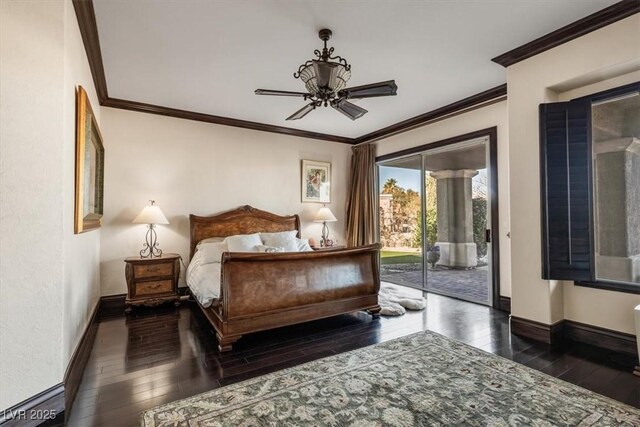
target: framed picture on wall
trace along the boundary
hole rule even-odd
[[[76,159],[75,182],[75,234],[81,233],[99,228],[103,214],[104,166],[104,150],[102,137],[86,91],[79,85],[76,92]]]
[[[302,180],[301,184],[302,194],[302,202],[326,203],[330,203],[331,199],[331,163],[308,160],[302,160]]]

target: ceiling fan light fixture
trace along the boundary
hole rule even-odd
[[[338,55],[333,56],[334,48],[327,47],[327,41],[333,36],[330,29],[321,29],[318,34],[324,45],[322,50],[316,49],[314,53],[316,57],[299,66],[298,71],[293,74],[294,78],[299,79],[304,83],[308,93],[299,92],[258,89],[254,93],[258,95],[289,96],[299,97],[311,102],[290,116],[285,120],[299,120],[318,107],[332,107],[351,119],[355,120],[366,114],[367,110],[347,101],[349,99],[357,99],[396,95],[397,89],[395,81],[391,80],[349,88],[345,87],[351,76],[351,66],[345,59]]]
[[[314,96],[323,95],[328,98],[333,97],[336,93],[345,88],[347,83],[351,76],[350,69],[341,63],[313,60],[311,64],[305,66],[300,72],[300,78],[305,85],[307,90]]]
[[[300,78],[303,82],[308,92],[315,96],[319,92],[319,88],[317,84],[317,77],[315,67],[310,64],[301,70],[300,74]]]

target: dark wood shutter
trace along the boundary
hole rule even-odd
[[[551,280],[572,280],[577,281],[594,279],[592,224],[593,209],[591,199],[592,190],[591,151],[591,101],[579,99],[575,101],[540,105],[541,182],[543,278]]]

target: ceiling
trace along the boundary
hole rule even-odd
[[[613,4],[617,0],[562,0],[370,1],[254,0],[234,1],[170,0],[142,1],[93,0],[109,97],[209,114],[354,138],[499,85],[506,81],[506,69],[490,60],[494,57]],[[370,112],[354,122],[331,108],[318,109],[299,121],[285,121],[286,117],[303,106],[305,101],[297,98],[257,96],[252,92],[257,88],[302,91],[305,86],[291,75],[322,46],[316,32],[325,26],[334,32],[329,44],[353,66],[350,86],[395,79],[398,86],[398,96],[355,101]]]

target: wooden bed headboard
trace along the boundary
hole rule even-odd
[[[214,237],[226,237],[234,235],[246,234],[250,234],[258,232],[273,232],[297,230],[297,237],[301,237],[300,230],[300,220],[298,215],[285,216],[281,216],[245,205],[237,209],[219,214],[207,217],[190,214],[190,260],[193,256],[197,245],[203,239]]]

